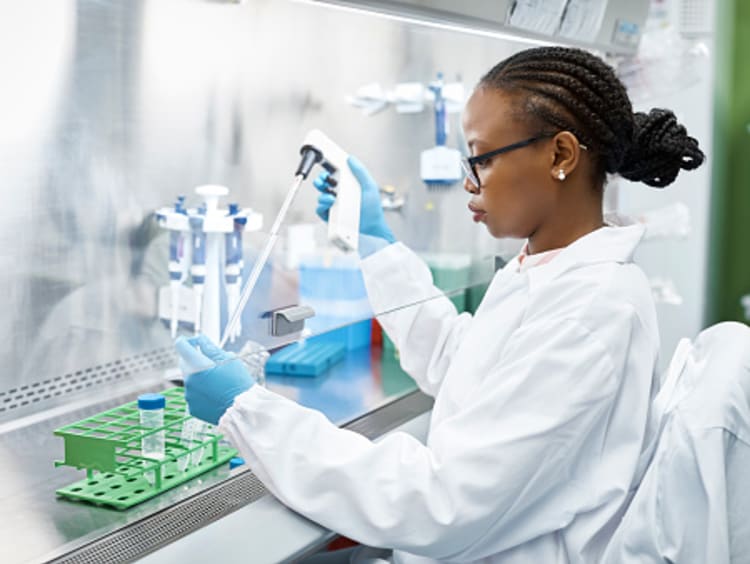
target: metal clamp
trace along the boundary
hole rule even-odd
[[[304,320],[312,317],[316,314],[311,306],[295,305],[276,310],[271,312],[271,336],[282,336],[301,331],[304,327]]]
[[[400,211],[403,207],[406,199],[402,196],[397,195],[396,190],[393,186],[387,185],[387,186],[380,188],[381,200],[381,206],[384,211]]]

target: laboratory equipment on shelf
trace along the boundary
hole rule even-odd
[[[153,393],[139,395],[137,402],[142,435],[141,440],[141,451],[143,456],[155,460],[164,459],[165,451],[164,414],[166,403],[165,395]],[[156,481],[153,471],[147,471],[144,477],[153,485]]]
[[[420,82],[406,82],[396,84],[391,90],[387,90],[377,83],[371,83],[358,88],[355,94],[346,98],[349,104],[362,110],[365,115],[373,115],[392,105],[398,114],[420,113],[430,104],[435,102],[435,92],[430,88],[430,84],[426,85]],[[442,83],[441,93],[447,114],[456,114],[461,112],[465,103],[465,88],[461,82]]]
[[[262,226],[262,215],[248,208],[240,208],[238,204],[230,204],[228,209],[219,208],[219,199],[229,195],[227,187],[215,185],[202,185],[194,190],[203,200],[199,207],[186,208],[184,196],[180,196],[172,207],[162,208],[156,211],[157,223],[169,232],[169,285],[159,289],[159,317],[168,321],[172,337],[176,336],[180,324],[191,326],[195,333],[203,333],[217,341],[221,333],[221,316],[222,292],[226,293],[226,301],[229,312],[234,309],[238,301],[242,270],[242,236],[244,232],[260,230]],[[237,323],[231,336],[232,340],[239,335],[242,327]],[[189,276],[192,287],[186,285]]]
[[[443,95],[443,73],[438,73],[436,81],[430,84],[429,88],[434,93],[435,146],[422,152],[420,156],[420,177],[429,189],[452,187],[462,179],[461,164],[461,153],[456,149],[447,147],[446,144],[448,124],[446,110],[446,102]]]
[[[344,251],[356,251],[358,246],[359,232],[359,216],[361,193],[358,183],[354,177],[348,164],[349,155],[318,129],[314,129],[307,134],[300,148],[301,159],[295,173],[293,182],[271,228],[269,236],[265,244],[255,262],[235,308],[228,322],[219,345],[223,347],[235,332],[246,304],[278,238],[279,231],[300,186],[315,165],[319,164],[328,174],[328,183],[336,194],[336,203],[331,207],[328,224],[328,239]]]
[[[420,82],[408,82],[396,84],[391,91],[386,90],[376,83],[366,85],[358,89],[355,95],[348,98],[350,104],[363,110],[366,115],[372,115],[384,109],[391,103],[399,114],[420,113],[428,106],[432,105],[435,127],[435,146],[420,152],[420,177],[429,190],[438,190],[448,188],[460,182],[463,176],[461,168],[461,152],[457,149],[446,146],[449,124],[448,115],[460,113],[465,105],[465,91],[462,82],[445,83],[442,73],[438,72],[436,80],[426,85]],[[388,199],[387,194],[382,203],[384,209],[398,209],[392,198]]]

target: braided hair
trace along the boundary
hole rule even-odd
[[[673,182],[681,169],[693,170],[703,163],[704,157],[696,139],[690,136],[669,109],[652,109],[648,114],[640,112],[634,114],[625,88],[611,67],[599,58],[581,49],[558,47],[541,47],[521,51],[498,64],[480,80],[479,87],[491,87],[515,94],[526,94],[516,99],[522,103],[521,113],[527,119],[532,116],[534,126],[542,130],[566,130],[576,135],[580,142],[588,147],[594,163],[594,171],[598,185],[603,185],[607,173],[618,173],[629,180],[640,181],[655,187],[664,187]]]

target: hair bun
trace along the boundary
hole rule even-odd
[[[643,182],[654,187],[663,187],[672,183],[681,169],[689,170],[694,169],[701,165],[705,158],[696,139],[688,135],[685,127],[678,122],[674,113],[670,110],[654,108],[648,114],[640,112],[634,114],[634,133],[631,145],[626,153],[618,172],[622,176],[630,180]]]

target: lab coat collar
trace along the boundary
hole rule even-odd
[[[531,290],[551,281],[566,271],[585,265],[606,262],[614,262],[623,263],[632,262],[634,252],[644,235],[645,227],[639,223],[622,227],[610,226],[602,227],[578,239],[563,249],[551,262],[537,266],[528,270],[530,288]]]

